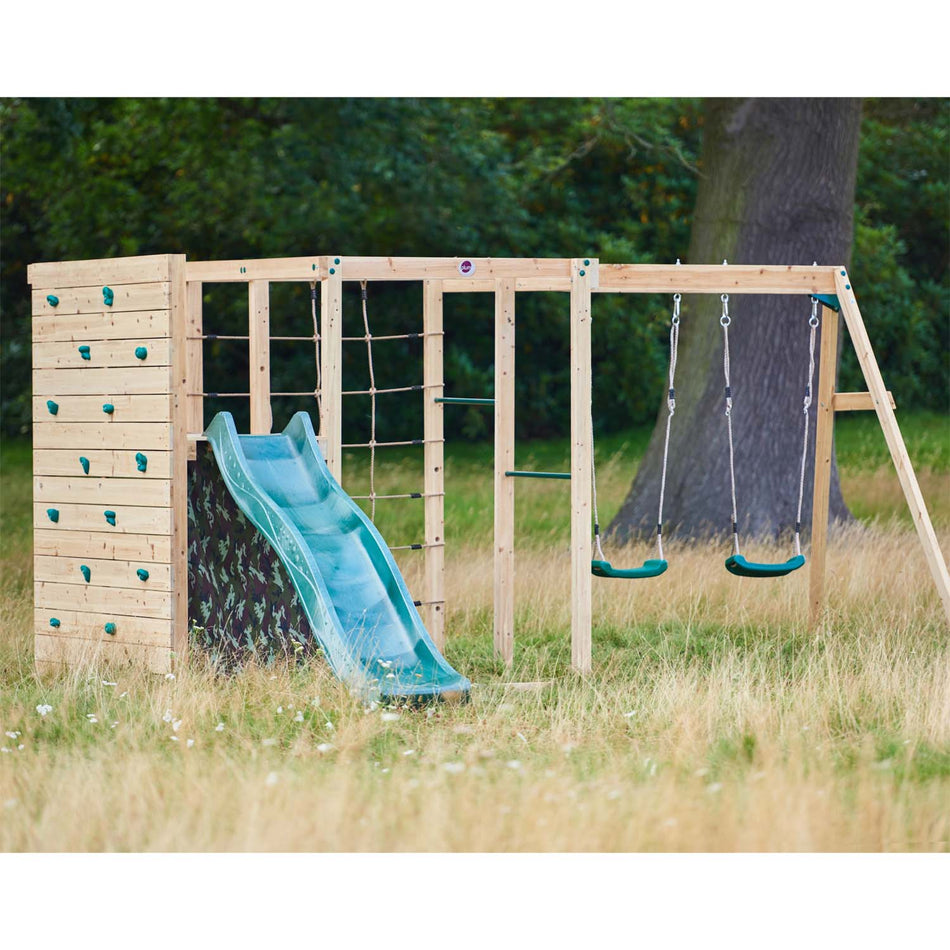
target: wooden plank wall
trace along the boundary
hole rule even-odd
[[[35,657],[39,668],[73,664],[97,656],[138,662],[159,673],[170,669],[175,648],[182,649],[187,635],[185,553],[187,547],[185,426],[176,424],[185,411],[183,370],[172,341],[184,315],[184,261],[173,255],[145,257],[32,265],[29,271],[33,303]]]

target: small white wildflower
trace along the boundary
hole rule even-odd
[[[6,747],[0,747],[0,753],[9,753],[10,749]]]
[[[630,710],[632,711],[624,712],[623,716],[628,719],[636,716],[638,711],[634,710]]]
[[[104,679],[101,682],[102,686],[113,687],[117,686],[117,682],[111,682]]]
[[[517,732],[516,734],[519,739],[524,743],[527,745],[528,744],[528,740],[526,738],[521,732]]]
[[[277,707],[277,713],[279,714],[283,713],[283,706],[281,705]]]
[[[265,785],[269,786],[273,786],[277,784],[279,780],[279,775],[275,772],[269,772],[265,779]]]
[[[722,783],[714,782],[709,785],[706,790],[708,794],[715,794],[719,792],[723,787]]]
[[[128,691],[123,691],[118,698],[125,698],[129,696]]]
[[[179,738],[175,735],[173,735],[169,737],[171,741],[179,742]]]
[[[381,774],[385,774],[390,772],[390,768],[386,767],[388,768],[384,768],[381,770]]]
[[[174,673],[168,673],[166,674],[165,675],[165,679],[168,680],[175,680],[176,678]]]
[[[18,751],[23,751],[25,747],[23,744],[21,744],[17,746]]]
[[[86,717],[89,722],[93,724],[98,723],[98,720],[96,716],[92,714],[87,714],[87,717]]]
[[[311,705],[318,707],[321,705],[321,700],[320,696],[315,696],[311,701]]]
[[[506,762],[506,767],[510,769],[517,770],[521,770],[521,764],[520,760],[513,759]]]
[[[333,750],[334,746],[329,743],[321,743],[316,747],[317,751],[323,754],[327,753]]]
[[[407,749],[402,752],[403,757],[404,756],[409,756],[414,755],[416,750],[412,749]]]
[[[173,714],[170,710],[166,710],[163,715],[162,720],[167,723],[171,722],[173,718]]]
[[[114,729],[118,726],[118,721],[113,721],[110,725],[110,729]]]
[[[382,722],[394,722],[399,720],[400,716],[398,713],[389,712],[385,712],[381,714],[380,718]]]
[[[182,720],[174,720],[172,723],[172,727],[174,732],[178,731],[182,723]]]
[[[193,747],[195,739],[190,738],[186,740],[186,747],[189,748]]]
[[[5,734],[8,738],[15,739],[20,736],[20,731],[6,731]]]
[[[265,738],[261,740],[261,744],[266,747],[271,747],[277,745],[277,738]]]
[[[215,727],[215,731],[218,732],[223,732],[225,728],[225,726],[223,722],[219,722]]]
[[[699,777],[703,777],[710,773],[708,768],[701,768],[694,771],[694,776]]]
[[[396,674],[394,673],[387,673],[385,678],[388,679],[394,679],[396,678]]]
[[[277,679],[277,676],[275,675],[271,675],[269,678],[270,681],[273,681]]]
[[[459,774],[465,770],[465,764],[462,762],[445,762],[442,767],[445,771],[451,774]]]
[[[325,724],[326,729],[330,731],[335,731],[335,727],[333,723],[331,721],[327,720]]]
[[[41,704],[36,706],[36,711],[40,716],[44,717],[50,713],[53,709],[53,706],[48,704]]]
[[[377,659],[377,662],[382,668],[387,669],[391,668],[393,662],[381,659]]]
[[[294,722],[303,722],[304,720],[303,711],[297,711],[294,717]]]
[[[432,706],[426,710],[426,718],[429,719],[433,717],[437,714],[437,709],[433,706]]]

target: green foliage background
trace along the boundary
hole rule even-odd
[[[597,256],[606,261],[667,262],[685,256],[699,170],[702,127],[701,100],[498,99],[254,99],[8,99],[0,101],[2,252],[2,429],[5,434],[27,433],[30,425],[30,310],[26,265],[38,261],[184,251],[192,259],[286,256],[323,253],[462,256]],[[904,406],[947,410],[950,285],[948,277],[948,102],[944,100],[868,100],[863,124],[852,271],[888,383]],[[667,300],[611,296],[598,297],[594,332],[595,417],[606,432],[653,419],[662,387]],[[556,294],[519,297],[518,436],[555,436],[568,430],[568,315]],[[446,369],[448,394],[482,396],[492,392],[492,307],[490,299],[465,294],[447,300]],[[420,329],[421,288],[374,284],[368,304],[374,334]],[[246,343],[206,342],[206,385],[212,391],[246,390]],[[242,287],[218,285],[205,288],[205,332],[246,333],[246,300]],[[380,343],[374,353],[378,387],[422,382],[419,343]],[[274,343],[274,391],[307,390],[314,386],[314,353],[307,344]],[[306,334],[312,330],[308,289],[284,284],[272,290],[272,332],[276,335]],[[415,438],[421,428],[421,399],[414,393],[379,398],[378,439]],[[490,432],[485,410],[459,408],[451,418],[457,433],[474,440]],[[351,342],[345,349],[345,386],[358,389],[367,382],[365,347]],[[367,400],[346,400],[345,439],[367,436]],[[284,398],[275,404],[275,426],[299,408],[313,408],[313,400]],[[345,302],[346,334],[362,333],[357,293]],[[844,388],[860,388],[856,364],[847,350],[842,366]],[[241,400],[216,400],[208,409],[229,408],[246,424]]]

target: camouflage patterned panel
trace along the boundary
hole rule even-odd
[[[199,443],[197,461],[189,463],[189,618],[193,629],[192,642],[208,651],[214,660],[230,668],[252,658],[264,664],[278,657],[310,655],[320,651],[289,575],[268,540],[247,520],[231,496],[219,472],[210,445]]]

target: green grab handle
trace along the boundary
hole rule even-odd
[[[112,306],[114,299],[114,293],[112,289],[107,286],[102,287],[103,299],[106,306]]]
[[[55,416],[58,412],[59,405],[55,401],[51,400],[47,400],[46,404],[48,409],[49,413]]]
[[[149,573],[147,569],[140,568],[135,572],[141,581],[147,581],[149,577]]]
[[[90,462],[88,458],[80,456],[79,459],[80,464],[85,474],[89,474]]]
[[[54,508],[48,508],[47,513],[49,520],[54,523],[58,522],[59,518],[59,511]]]
[[[116,631],[116,624],[113,622],[107,622],[104,626],[104,630],[106,634],[111,635],[115,635]]]
[[[85,565],[80,565],[80,571],[86,583],[89,583],[91,578],[91,571],[89,567]]]
[[[50,627],[55,628],[59,628],[62,622],[57,618],[53,617],[49,621]]]
[[[142,472],[146,472],[147,468],[147,457],[143,453],[139,452],[135,454],[135,458],[137,465],[138,471]]]
[[[110,525],[115,526],[116,522],[116,515],[115,511],[109,510],[105,510],[104,515],[106,520]]]
[[[134,354],[137,359],[141,360],[145,360],[148,354],[147,347],[143,346],[139,346],[135,348]]]
[[[77,348],[83,360],[90,360],[91,358],[90,345],[82,345]]]
[[[110,403],[106,403],[102,405],[103,412],[110,415],[114,413],[115,409],[114,405]]]
[[[54,295],[47,295],[46,299],[48,303],[51,307],[56,307],[59,303],[59,298]]]

